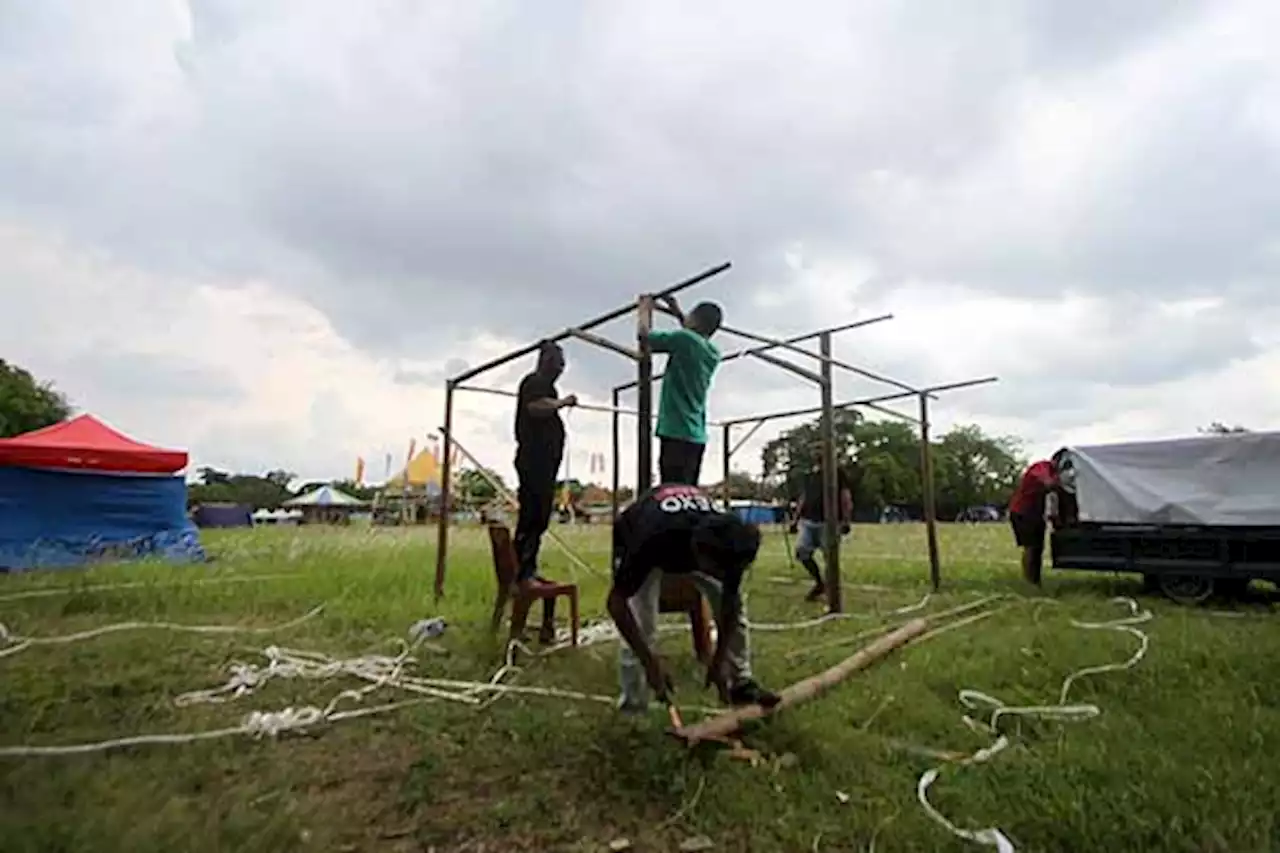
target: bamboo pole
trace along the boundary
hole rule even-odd
[[[768,711],[759,705],[745,706],[673,731],[675,735],[691,746],[700,741],[726,737],[739,729],[743,723],[775,714],[783,709],[815,698],[855,673],[869,666],[926,631],[929,624],[926,619],[916,619],[873,642],[839,664],[825,671],[785,688],[781,693],[779,703]]]

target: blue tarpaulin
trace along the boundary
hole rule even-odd
[[[195,508],[193,515],[193,521],[199,528],[218,528],[252,526],[252,508],[246,505],[238,504],[204,504]]]
[[[196,528],[186,516],[186,482],[179,476],[106,474],[0,466],[0,567],[11,571],[76,566],[93,561],[153,557],[179,563],[205,559]]]

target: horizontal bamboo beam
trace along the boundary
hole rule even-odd
[[[721,425],[735,425],[768,421],[821,413],[821,406],[780,411],[764,414],[727,419],[720,422]],[[834,409],[839,410],[898,400],[918,398],[919,394],[912,392],[899,392],[856,399],[835,404]],[[997,376],[929,386],[923,390],[933,393],[938,393],[966,388],[999,381]]]
[[[825,333],[833,334],[893,319],[894,314],[885,314],[862,320],[847,323],[790,337],[782,340],[779,344],[794,344],[814,339]],[[774,343],[764,346],[744,348],[724,355],[721,360],[721,364],[761,352],[767,351],[775,348]],[[636,380],[615,386],[614,390],[620,392],[632,389],[637,385]],[[655,381],[663,377],[664,373],[659,373],[652,376]]]
[[[632,416],[639,416],[638,410],[627,408],[614,408],[610,406],[578,402],[573,408],[594,412],[611,413]],[[517,398],[519,393],[508,390],[470,385],[456,385],[453,390],[487,394],[512,398]],[[719,422],[709,420],[708,425],[719,426]],[[656,418],[656,415],[651,415],[651,420]]]
[[[787,361],[764,352],[753,352],[752,357],[820,385],[824,383],[823,378],[818,374]]]
[[[515,350],[477,366],[466,370],[450,379],[449,384],[458,384],[537,351],[544,342],[540,340]],[[730,269],[732,263],[724,262],[689,278],[685,279],[658,292],[657,296],[668,296],[673,295]],[[637,304],[633,301],[572,328],[589,331],[594,328],[624,316],[635,310]],[[557,342],[567,339],[569,333],[565,330],[549,340]]]
[[[568,337],[590,343],[636,361],[640,359],[640,353],[636,350],[615,342],[603,336],[595,334],[580,328],[567,329]]]
[[[789,342],[722,325],[720,330],[729,334],[787,350],[837,367],[865,378],[918,394],[927,392],[927,391],[848,363],[841,360],[804,349]]]

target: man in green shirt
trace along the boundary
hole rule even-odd
[[[673,297],[664,297],[662,301],[668,311],[680,321],[681,327],[672,331],[651,331],[647,338],[652,352],[668,354],[661,391],[656,432],[660,442],[659,475],[661,484],[697,485],[707,438],[706,424],[707,398],[712,380],[721,360],[720,349],[709,339],[721,325],[723,313],[718,305],[708,302],[699,303],[686,317]]]

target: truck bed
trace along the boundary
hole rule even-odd
[[[1141,573],[1145,575],[1176,574],[1193,574],[1212,577],[1280,581],[1280,527],[1258,526],[1152,525],[1082,522],[1053,531],[1049,540],[1053,568]]]

